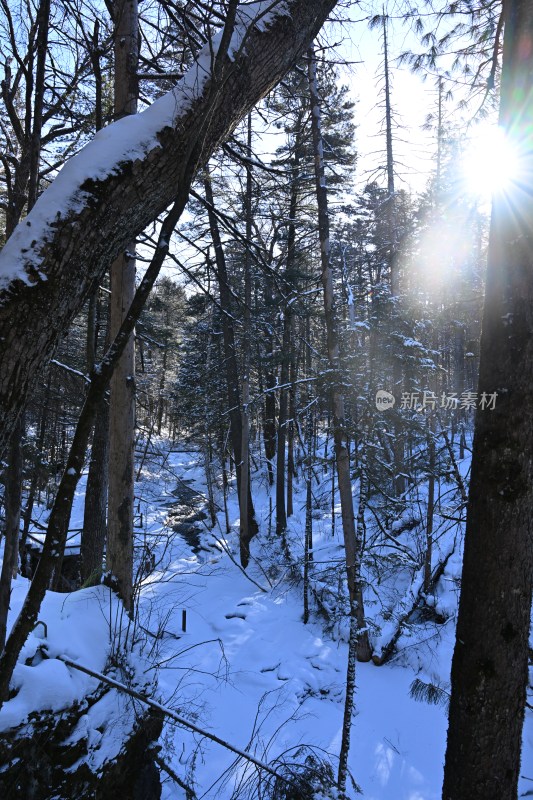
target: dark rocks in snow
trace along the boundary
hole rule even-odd
[[[191,487],[184,481],[180,481],[173,493],[177,501],[169,509],[167,524],[175,533],[179,534],[186,543],[190,546],[193,553],[198,556],[202,551],[211,552],[202,544],[201,537],[205,527],[197,523],[202,523],[209,517],[205,511],[205,496]]]

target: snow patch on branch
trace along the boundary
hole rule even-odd
[[[149,152],[161,146],[158,136],[165,128],[175,126],[179,118],[200,98],[211,75],[213,58],[217,53],[223,35],[220,30],[200,52],[195,62],[175,87],[140,113],[123,118],[100,130],[82,150],[66,162],[51,185],[41,195],[30,213],[18,226],[0,253],[0,292],[7,289],[13,281],[18,280],[30,285],[48,278],[39,268],[42,260],[42,247],[53,237],[54,225],[69,215],[78,213],[85,207],[88,194],[80,188],[87,180],[102,181],[117,173],[125,163],[146,158]],[[251,28],[264,32],[271,26],[275,19],[290,14],[289,4],[283,0],[261,0],[242,6],[238,11],[235,29],[231,38],[228,55],[232,59],[239,53]]]

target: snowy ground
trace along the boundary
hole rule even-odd
[[[254,496],[263,534],[251,544],[254,559],[246,575],[234,562],[238,527],[226,538],[219,527],[211,533],[205,525],[198,553],[164,524],[178,479],[189,482],[192,487],[204,492],[204,477],[194,452],[164,454],[144,468],[138,491],[143,527],[139,532],[139,553],[143,547],[155,557],[156,569],[142,580],[138,620],[133,634],[140,640],[135,653],[147,683],[157,674],[161,702],[205,729],[265,761],[298,759],[298,748],[305,745],[330,760],[334,768],[340,746],[347,647],[338,634],[343,624],[336,626],[332,637],[320,617],[313,616],[307,625],[302,624],[302,586],[285,564],[273,540],[267,541],[269,502],[265,484],[258,482]],[[353,724],[350,769],[366,800],[436,800],[440,799],[446,728],[446,708],[413,700],[409,692],[415,678],[447,688],[454,634],[453,617],[461,555],[453,554],[435,593],[434,606],[448,618],[443,624],[421,623],[408,629],[397,644],[401,654],[389,665],[358,664],[356,710]],[[61,653],[94,669],[103,670],[111,643],[125,620],[117,618],[117,605],[104,586],[68,595],[49,593],[40,616],[48,628],[38,627],[25,646],[23,661],[34,655],[45,636],[49,658],[32,666],[20,664],[14,677],[20,693],[0,711],[0,728],[16,725],[32,708],[60,709],[94,688],[95,681],[68,668],[53,656]],[[234,755],[218,745],[169,723],[163,732],[161,756],[173,771],[193,786],[199,798],[254,797],[253,771],[242,763],[233,771]],[[314,522],[317,561],[332,561],[342,556],[340,530],[331,538],[331,527],[326,515]],[[520,796],[528,796],[533,788],[533,722],[527,710]],[[290,532],[291,549],[297,554],[303,536],[302,497],[297,494]],[[164,772],[163,799],[174,800],[186,795]],[[12,619],[20,606],[28,583],[20,577],[14,583]],[[447,552],[456,530],[440,539],[440,552]],[[82,490],[70,527],[79,527]],[[116,695],[114,707],[107,701],[106,714],[122,715]],[[230,506],[230,522],[238,523],[235,503]],[[187,610],[187,633],[182,632],[182,609]],[[369,614],[382,621],[380,614],[369,603]],[[147,631],[160,633],[157,642]]]

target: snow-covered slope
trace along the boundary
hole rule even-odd
[[[252,544],[253,559],[247,575],[236,565],[238,520],[236,504],[230,501],[231,535],[225,535],[220,526],[210,531],[205,522],[196,522],[197,540],[193,546],[165,525],[177,485],[185,483],[201,493],[204,489],[200,459],[192,452],[162,452],[144,471],[137,490],[144,528],[139,533],[139,561],[156,567],[142,578],[138,622],[131,634],[138,639],[137,653],[148,683],[157,673],[160,701],[210,732],[268,762],[300,760],[311,752],[335,766],[340,746],[347,653],[342,624],[313,615],[307,625],[302,624],[302,586],[296,570],[285,563],[279,543],[268,534],[269,496],[265,484],[257,481],[255,499],[262,532]],[[368,800],[436,800],[440,798],[446,731],[446,708],[414,700],[409,693],[415,679],[447,689],[454,638],[454,615],[461,555],[458,549],[450,559],[431,599],[441,621],[414,617],[398,640],[396,657],[383,667],[359,663],[350,759],[350,772]],[[100,587],[66,595],[49,594],[40,616],[47,625],[49,655],[61,652],[101,670],[120,627],[114,602],[107,589]],[[180,777],[195,788],[198,797],[215,798],[254,797],[255,770],[240,761],[235,771],[233,753],[168,721],[162,740],[162,760]],[[52,658],[35,666],[19,666],[15,677],[21,692],[3,707],[0,718],[3,727],[13,724],[33,708],[60,708],[94,687],[91,681]],[[315,519],[315,571],[342,558],[340,530],[332,536],[329,518]],[[533,722],[527,710],[520,796],[527,796],[533,786]],[[303,497],[297,494],[289,532],[290,547],[297,560],[303,546]],[[382,608],[372,602],[372,590],[368,590],[368,613],[374,623],[374,640],[386,637]],[[185,797],[185,792],[162,772],[164,800]],[[20,607],[26,584],[20,577],[15,583],[12,614]],[[438,552],[447,553],[457,532],[451,529],[440,537]],[[45,631],[38,628],[25,648],[25,658],[34,653]],[[187,611],[187,631],[182,632],[182,610]]]

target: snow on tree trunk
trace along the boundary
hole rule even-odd
[[[138,233],[168,206],[175,194],[188,189],[195,175],[218,145],[247,113],[282,77],[305,50],[335,4],[335,0],[286,0],[282,3],[260,2],[240,7],[228,53],[219,53],[217,76],[212,75],[211,62],[221,37],[208,44],[176,87],[141,114],[118,121],[99,132],[92,142],[68,163],[0,252],[0,453],[5,453],[6,444],[41,370],[65,330],[110,263]]]

